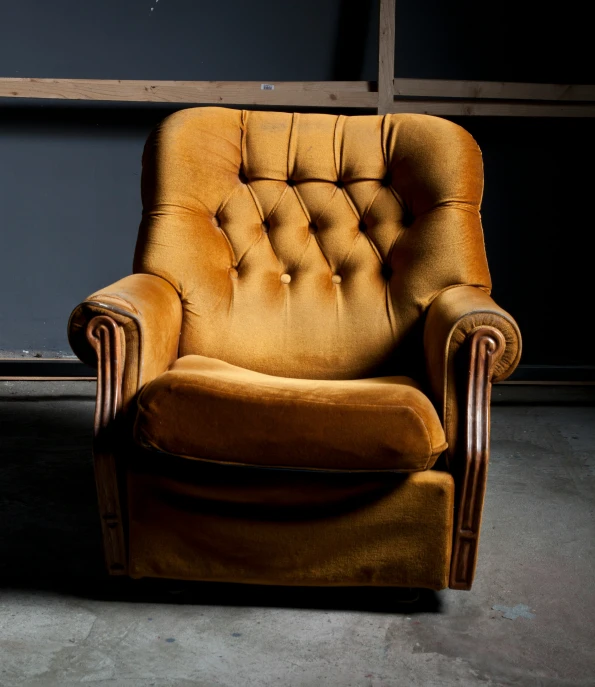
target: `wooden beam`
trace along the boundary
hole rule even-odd
[[[526,84],[406,79],[393,79],[392,83],[400,96],[414,98],[427,97],[427,100],[388,100],[385,92],[384,105],[380,107],[381,93],[375,91],[375,83],[363,81],[323,82],[216,82],[150,81],[68,79],[0,78],[0,97],[137,102],[164,102],[198,104],[292,106],[335,108],[349,107],[371,109],[378,107],[378,112],[410,112],[449,116],[595,117],[595,86],[581,85]],[[384,71],[393,67],[383,62]],[[272,90],[263,89],[262,85],[273,86]],[[484,102],[490,97],[500,102]],[[472,93],[477,99],[467,99]],[[554,96],[558,96],[558,102],[552,102]],[[458,100],[445,100],[448,98],[462,98]],[[534,102],[518,102],[522,99]]]
[[[4,78],[0,78],[0,97],[13,98],[42,98],[76,100],[144,102],[171,102],[200,104],[306,106],[330,108],[376,108],[378,97],[373,83],[365,81],[321,82],[269,82],[225,81],[152,81],[122,80]]]
[[[394,98],[395,52],[395,10],[396,0],[380,0],[379,25],[379,51],[378,74],[378,96],[377,110],[379,114],[384,114],[390,111]]]
[[[390,109],[390,113],[418,113],[439,116],[483,116],[506,117],[572,117],[595,117],[595,105],[570,103],[566,104],[523,103],[510,101],[502,102],[458,101],[436,100],[396,100]]]
[[[33,381],[49,382],[64,381],[86,381],[91,382],[96,381],[97,377],[52,377],[48,376],[42,377],[10,376],[0,376],[0,382],[7,381],[24,381],[28,382]]]
[[[426,97],[434,99],[443,98],[525,100],[556,101],[595,101],[595,85],[565,84],[553,84],[506,82],[470,81],[420,79],[394,78],[394,94],[403,97]]]

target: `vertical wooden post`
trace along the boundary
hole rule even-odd
[[[391,111],[394,98],[395,36],[395,10],[396,0],[380,0],[379,25],[379,52],[378,75],[378,113],[383,115]]]

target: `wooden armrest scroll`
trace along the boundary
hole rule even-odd
[[[464,453],[461,462],[461,472],[455,476],[457,481],[457,507],[449,587],[455,589],[469,590],[472,584],[476,565],[483,507],[486,487],[489,458],[491,382],[495,365],[501,357],[505,349],[505,340],[501,332],[493,327],[479,327],[469,337],[470,348],[465,416],[465,439],[462,446]]]
[[[98,364],[93,456],[106,564],[110,575],[119,575],[127,573],[126,550],[120,502],[117,467],[114,451],[117,438],[114,434],[114,424],[122,402],[122,379],[125,350],[121,328],[115,320],[108,316],[100,315],[93,318],[87,326],[87,338],[97,355]]]

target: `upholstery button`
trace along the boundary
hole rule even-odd
[[[292,179],[288,179],[287,181],[287,185],[291,187],[295,186],[296,182]]]
[[[270,223],[268,220],[264,220],[263,223],[263,229],[264,233],[268,233],[270,229]]]
[[[315,234],[318,230],[318,226],[313,222],[312,221],[309,225],[309,231],[311,234]]]
[[[238,271],[234,268],[233,267],[229,269],[229,275],[231,279],[237,279],[238,277]]]
[[[332,277],[332,282],[335,284],[339,284],[342,282],[342,278],[340,275],[336,274],[335,273]]]
[[[359,222],[359,230],[363,232],[364,232],[367,230],[367,226],[365,222],[363,220]]]
[[[243,169],[239,171],[239,179],[242,184],[246,184],[248,183],[248,179]]]
[[[339,180],[337,180],[336,183],[336,187],[339,188],[343,188],[344,186],[344,185],[343,181]]]
[[[283,274],[282,274],[280,278],[281,282],[285,284],[289,284],[291,281],[291,277],[289,274],[285,273]]]
[[[389,187],[391,184],[392,180],[390,172],[387,172],[383,179],[382,178],[381,182],[384,187]]]
[[[212,217],[212,222],[215,227],[220,227],[220,223],[219,219],[216,215]]]
[[[381,270],[383,278],[388,281],[391,277],[393,273],[392,269],[389,265],[383,264]]]

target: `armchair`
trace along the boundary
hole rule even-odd
[[[470,589],[474,576],[489,455],[489,411],[491,382],[507,377],[517,365],[522,345],[516,322],[492,301],[479,210],[483,187],[482,155],[469,133],[445,120],[422,115],[346,116],[241,111],[222,108],[194,108],[169,116],[148,138],[143,157],[143,213],[131,275],[88,297],[71,315],[68,338],[77,356],[98,369],[94,459],[106,561],[109,574],[285,585],[374,585]]]

